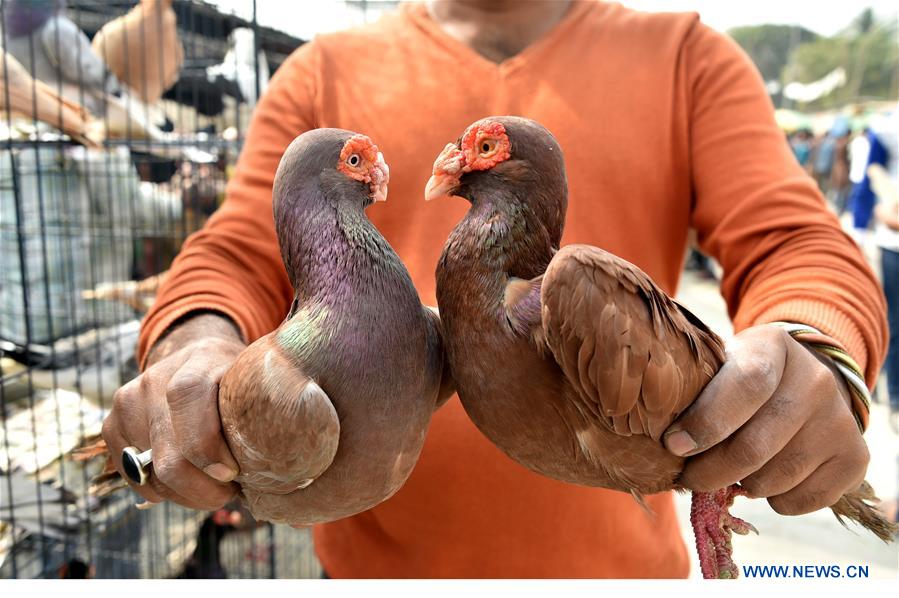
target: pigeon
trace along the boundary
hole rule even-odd
[[[124,15],[109,22],[101,28],[92,41],[92,46],[97,55],[103,59],[114,74],[135,93],[137,98],[151,107],[162,97],[163,93],[177,81],[184,58],[184,49],[178,36],[176,15],[172,7],[172,0],[141,0],[140,4]]]
[[[367,136],[339,129],[317,129],[302,134],[288,146],[277,171],[273,189],[274,220],[282,256],[295,296],[288,315],[279,328],[251,344],[239,357],[220,382],[218,404],[224,435],[241,471],[235,480],[249,509],[256,519],[302,526],[335,520],[364,511],[390,497],[403,485],[417,460],[433,410],[452,394],[451,377],[444,364],[439,316],[435,310],[422,306],[405,266],[363,212],[368,205],[386,199],[389,171],[378,148]]]
[[[235,83],[241,97],[237,98],[247,104],[250,108],[254,107],[258,99],[256,90],[257,80],[257,70],[259,78],[259,96],[265,91],[269,78],[269,68],[265,54],[262,50],[256,51],[255,47],[253,30],[249,28],[235,28],[229,36],[229,48],[222,63],[207,68],[206,71],[209,82],[214,84],[222,80]]]
[[[90,41],[81,29],[66,16],[64,0],[6,0],[3,15],[4,49],[21,63],[33,77],[40,80],[69,100],[83,105],[91,114],[99,116],[104,115],[106,98],[119,90],[119,83],[116,77],[110,73],[105,64],[92,49]]]
[[[685,461],[666,450],[661,441],[664,431],[690,405],[725,362],[724,342],[695,316],[671,299],[640,268],[596,247],[576,244],[560,248],[568,195],[563,152],[553,136],[539,122],[517,117],[490,117],[472,124],[457,142],[448,144],[437,158],[425,197],[460,196],[471,202],[471,208],[447,240],[437,268],[437,296],[449,364],[463,406],[475,425],[503,452],[532,471],[565,482],[629,492],[642,504],[642,495],[680,488],[679,479]],[[713,492],[694,492],[691,518],[704,577],[736,577],[738,571],[732,560],[731,532],[746,534],[755,528],[727,512],[735,497],[745,493],[738,484]],[[866,484],[831,507],[837,515],[858,521],[886,541],[890,526],[869,503],[874,493]]]
[[[221,555],[221,542],[228,534],[241,530],[252,530],[255,523],[250,517],[249,522],[245,522],[239,506],[235,508],[230,505],[225,506],[204,518],[196,537],[196,547],[174,578],[179,579],[225,579],[229,577],[223,565]]]

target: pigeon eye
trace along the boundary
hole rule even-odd
[[[487,154],[491,152],[495,149],[497,144],[496,140],[492,139],[485,139],[481,144],[480,149],[482,154]]]
[[[359,165],[361,161],[360,155],[356,154],[352,154],[347,160],[347,162],[350,166],[355,167]]]

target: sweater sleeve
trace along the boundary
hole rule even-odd
[[[202,229],[189,237],[172,265],[166,281],[160,289],[155,303],[143,321],[138,347],[138,360],[142,365],[149,349],[176,320],[193,311],[217,311],[230,317],[240,330],[244,340],[250,342],[274,329],[287,312],[293,292],[280,257],[272,213],[272,188],[275,174],[284,150],[297,135],[315,127],[316,101],[317,52],[313,41],[300,47],[276,72],[254,112],[234,175],[227,188],[225,201]]]
[[[818,188],[797,163],[773,117],[773,108],[756,68],[734,41],[697,22],[690,32],[683,47],[690,126],[690,154],[694,198],[692,224],[697,230],[700,249],[716,258],[724,268],[722,291],[736,330],[775,321],[792,321],[811,325],[841,341],[864,370],[868,384],[872,387],[883,360],[888,337],[883,294],[875,277],[856,244],[842,230],[836,216],[828,209]]]

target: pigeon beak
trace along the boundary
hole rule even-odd
[[[435,161],[432,174],[425,189],[425,200],[429,201],[436,198],[452,195],[459,185],[461,176],[467,171],[465,157],[461,150],[454,144],[450,143],[446,145],[444,149]]]
[[[425,191],[425,200],[428,201],[438,198],[452,195],[453,191],[458,187],[459,181],[458,177],[454,177],[446,174],[435,174],[428,181]]]
[[[370,182],[371,195],[373,202],[386,201],[388,192],[389,172],[389,168],[383,158],[382,154],[378,151],[377,160],[371,172],[371,184]]]

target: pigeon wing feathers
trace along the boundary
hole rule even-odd
[[[541,292],[542,308],[542,340],[589,409],[620,435],[642,434],[658,440],[671,423],[695,398],[723,363],[724,353],[722,341],[698,319],[671,299],[639,268],[607,252],[591,246],[573,245],[561,249],[551,262],[544,276]]]
[[[440,385],[435,410],[443,405],[456,392],[455,383],[450,368],[448,356],[443,346],[443,330],[438,308],[425,305],[424,309],[429,330],[429,344],[432,344],[433,348],[428,354],[439,355],[442,362],[441,369]]]
[[[311,379],[304,375],[296,363],[283,352],[271,334],[258,340],[244,351],[222,380],[219,393],[219,407],[224,435],[241,471],[236,481],[257,491],[278,494],[287,493],[309,484],[330,466],[337,452],[340,429],[338,415],[328,395]]]

